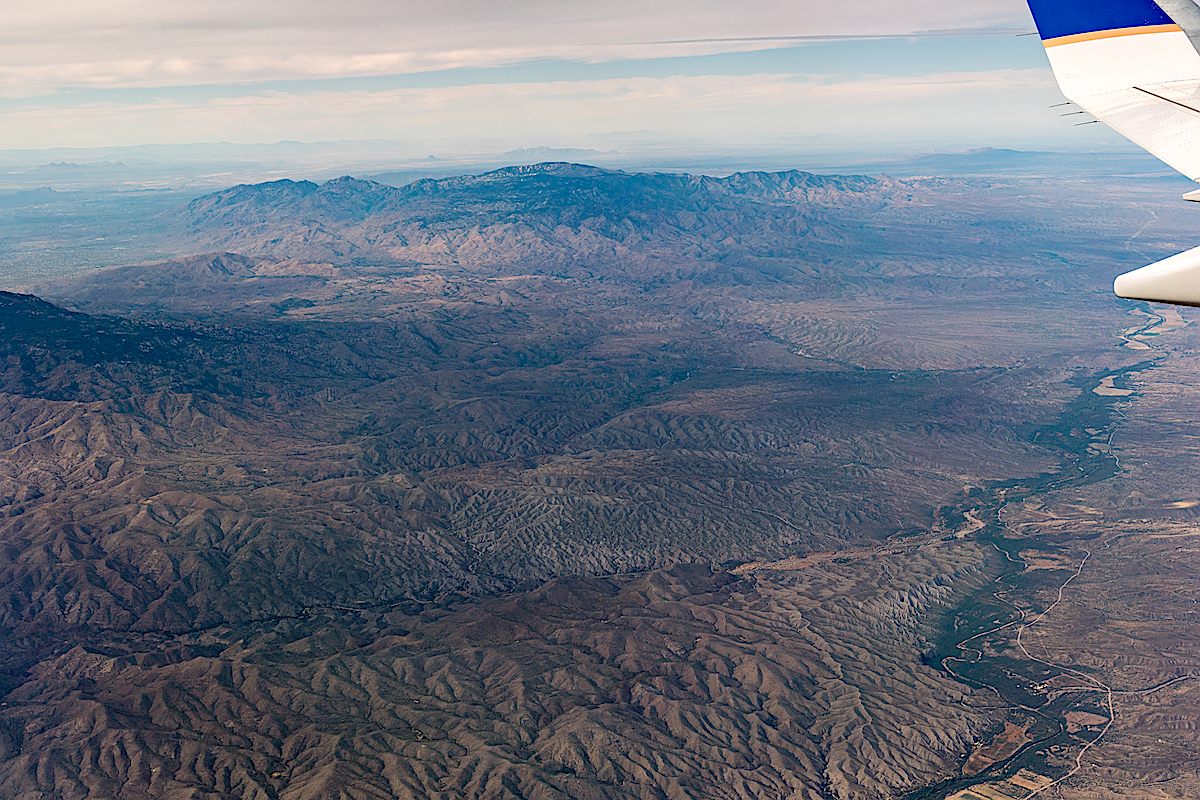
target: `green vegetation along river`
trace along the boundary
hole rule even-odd
[[[970,536],[997,551],[989,561],[994,578],[943,617],[933,635],[925,660],[966,684],[994,695],[1010,721],[1026,729],[1027,742],[976,775],[946,781],[909,794],[905,800],[944,800],[974,786],[996,783],[1025,770],[1058,782],[1077,772],[1083,754],[1103,737],[1112,721],[1112,691],[1098,679],[1067,666],[1037,659],[1026,652],[1021,641],[1023,632],[1038,622],[1053,606],[1038,608],[1021,607],[1013,601],[1039,597],[1061,598],[1083,569],[1090,551],[1068,563],[1065,549],[1048,537],[1012,537],[1001,521],[1003,508],[1047,493],[1102,482],[1120,474],[1120,464],[1107,448],[1124,415],[1118,406],[1136,396],[1137,378],[1159,365],[1159,358],[1072,381],[1080,391],[1054,424],[1032,431],[1031,440],[1062,455],[1061,465],[1053,471],[972,490],[960,504],[939,511],[940,528],[954,530],[964,522],[976,521],[980,526]],[[1028,570],[1020,554],[1040,551],[1064,563],[1063,569]],[[1071,730],[1065,715],[1082,711],[1108,721],[1101,729]],[[1050,697],[1037,690],[1051,680],[1070,675],[1083,687]],[[1153,335],[1164,319],[1149,312],[1147,324],[1132,335]],[[1121,392],[1094,391],[1097,387],[1117,388]],[[1030,790],[1024,797],[1040,795],[1044,790]],[[1076,544],[1086,548],[1086,538]]]

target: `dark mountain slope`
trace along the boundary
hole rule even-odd
[[[188,362],[200,350],[196,330],[184,327],[168,327],[111,317],[97,317],[68,311],[32,296],[0,292],[0,362],[4,367],[0,374],[0,391],[61,399],[86,399],[128,390],[125,385],[133,375],[146,387],[170,382],[168,365]]]

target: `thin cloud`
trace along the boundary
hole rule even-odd
[[[0,147],[192,141],[426,137],[438,141],[465,129],[487,131],[518,146],[551,135],[575,142],[592,131],[652,128],[679,137],[691,131],[737,140],[770,131],[813,131],[844,137],[874,127],[884,116],[891,128],[956,121],[975,96],[1027,91],[996,57],[989,80],[973,52],[930,44],[919,66],[855,63],[858,73],[892,69],[890,76],[841,75],[849,62],[832,51],[828,69],[809,58],[805,76],[746,71],[778,68],[787,59],[736,55],[808,44],[861,41],[940,40],[966,35],[997,40],[1029,31],[1029,10],[1015,0],[980,0],[950,5],[941,0],[847,0],[833,4],[822,1],[730,0],[510,0],[338,0],[205,0],[42,0],[8,9],[0,35]],[[977,116],[1014,130],[1031,127],[1018,111],[994,102],[978,105]],[[901,100],[927,104],[900,117],[895,107]],[[1052,85],[1044,75],[1037,91],[1045,95]],[[900,72],[922,72],[936,77],[898,77]],[[723,60],[692,58],[728,54]],[[857,96],[859,108],[843,103]]]
[[[1011,0],[973,0],[968,4],[947,4],[942,0],[849,0],[834,5],[816,0],[783,3],[773,0],[663,0],[650,4],[637,0],[610,0],[602,5],[586,0],[516,0],[502,4],[483,0],[344,0],[332,5],[324,0],[207,0],[201,4],[191,0],[45,0],[8,7],[0,34],[0,79],[10,95],[80,86],[103,88],[223,83],[262,79],[302,79],[319,75],[358,76],[513,63],[517,60],[550,58],[595,61],[603,59],[673,57],[681,47],[689,54],[800,42],[944,35],[935,31],[983,31],[1029,25],[1027,10]],[[150,65],[139,72],[129,70],[132,60]],[[188,68],[172,70],[163,67],[173,62]]]
[[[817,43],[847,41],[883,41],[931,39],[947,37],[978,36],[1016,36],[1035,35],[1036,31],[1015,27],[1008,28],[969,28],[916,31],[909,33],[879,34],[808,34],[776,35],[748,37],[715,37],[695,39],[670,39],[649,43],[652,44],[671,45],[759,43]]]

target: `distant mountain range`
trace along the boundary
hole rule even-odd
[[[562,162],[508,167],[476,175],[420,180],[398,187],[347,176],[324,182],[285,180],[236,186],[193,199],[180,216],[185,229],[176,251],[237,254],[178,259],[163,265],[124,267],[38,287],[45,296],[91,311],[120,314],[130,310],[185,312],[253,307],[272,313],[302,301],[345,308],[347,281],[360,285],[369,270],[390,281],[409,271],[491,278],[524,275],[617,282],[644,289],[680,281],[727,286],[801,282],[810,297],[836,297],[868,290],[890,293],[898,275],[914,281],[913,289],[938,294],[971,286],[991,292],[990,281],[1000,274],[1014,291],[1027,280],[1040,291],[1046,287],[1043,263],[1009,255],[998,263],[994,254],[1011,251],[1013,242],[1024,242],[1022,253],[1054,248],[1057,235],[1018,207],[995,201],[998,192],[1018,192],[981,179],[912,178],[822,175],[799,171],[737,173],[724,177],[669,173],[633,173]],[[1082,273],[1062,272],[1052,278],[1059,284],[1085,279]],[[970,239],[946,240],[946,229],[971,230]],[[1005,162],[1014,156],[994,151],[977,159]]]
[[[905,159],[859,165],[854,168],[872,174],[880,173],[901,176],[1013,176],[1028,177],[1085,176],[1101,178],[1133,175],[1144,178],[1170,178],[1187,181],[1164,164],[1141,151],[1125,153],[1085,153],[1017,150],[998,148],[982,148],[958,153],[936,153]]]
[[[346,177],[320,184],[293,180],[239,186],[196,199],[187,208],[189,231],[205,248],[341,264],[356,259],[451,264],[467,267],[506,265],[554,271],[586,264],[639,269],[665,258],[673,265],[719,261],[736,252],[759,254],[810,253],[824,241],[844,239],[824,217],[833,208],[846,220],[892,205],[908,203],[929,184],[856,176],[821,176],[800,171],[738,173],[724,178],[666,173],[637,174],[567,163],[507,167],[481,175],[421,180],[399,188]]]

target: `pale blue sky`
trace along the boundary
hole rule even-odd
[[[1098,126],[1080,129],[1047,108],[1059,100],[1037,38],[1017,36],[1033,27],[1021,0],[975,0],[966,6],[926,0],[848,0],[844,3],[683,0],[593,2],[528,0],[505,4],[466,0],[346,0],[337,4],[308,0],[192,3],[179,0],[113,0],[105,5],[75,0],[50,0],[18,9],[0,36],[0,148],[84,147],[217,141],[253,142],[388,139],[440,154],[526,146],[601,147],[623,140],[612,133],[634,131],[683,146],[844,146],[847,150],[901,148],[1117,146]]]

